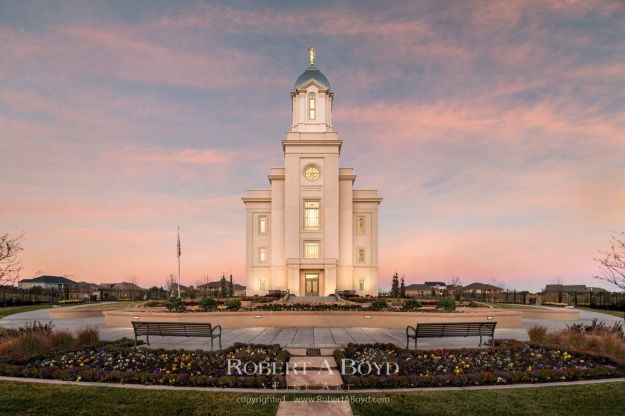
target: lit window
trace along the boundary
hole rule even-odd
[[[304,245],[304,257],[307,258],[319,258],[320,244],[319,242],[305,242]]]
[[[263,247],[262,247],[260,248],[259,249],[259,262],[264,263],[267,261],[267,248]]]
[[[319,221],[319,205],[320,207],[319,201],[306,201],[305,204],[304,231],[318,231],[320,226]]]
[[[363,277],[362,276],[359,280],[359,289],[360,291],[364,291],[365,283],[365,278]]]
[[[358,262],[360,263],[364,263],[365,261],[365,252],[364,248],[359,248],[358,251]]]
[[[260,284],[259,286],[261,291],[262,291],[266,290],[266,286],[265,279],[266,278],[262,277],[260,279]]]
[[[308,97],[309,121],[310,120],[315,120],[316,104],[316,96],[314,93],[310,93]]]
[[[358,216],[357,219],[357,230],[359,234],[364,234],[365,232],[365,216]]]
[[[259,233],[263,234],[267,233],[267,216],[263,215],[261,216],[259,216]]]

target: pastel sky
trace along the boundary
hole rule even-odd
[[[0,232],[24,233],[23,278],[37,273],[68,274],[81,281],[116,282],[135,277],[140,286],[161,285],[176,268],[176,226],[181,225],[183,283],[190,284],[231,271],[235,281],[244,283],[244,207],[240,199],[245,189],[266,187],[269,168],[283,165],[281,141],[290,125],[290,90],[307,63],[306,41],[317,48],[317,64],[331,82],[335,94],[334,123],[343,141],[342,166],[356,168],[358,187],[379,189],[382,194],[380,260],[381,286],[388,287],[395,270],[410,283],[459,277],[463,283],[499,281],[509,288],[536,290],[559,277],[563,282],[598,285],[595,258],[608,247],[610,231],[625,231],[625,4],[621,1],[536,1],[222,2],[122,1],[98,2],[62,1],[0,1]]]

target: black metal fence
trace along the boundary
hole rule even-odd
[[[409,297],[420,299],[437,299],[443,297],[450,297],[454,298],[458,301],[470,301],[490,303],[500,303],[538,305],[548,302],[564,303],[568,305],[601,309],[605,309],[625,311],[625,292],[569,292],[563,291],[531,293],[527,291],[510,291],[512,290],[492,292],[479,292],[481,293],[458,291],[451,292],[434,290],[430,292],[420,292],[409,294]]]

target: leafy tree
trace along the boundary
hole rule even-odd
[[[229,287],[229,297],[233,297],[234,296],[234,292],[233,279],[232,274],[230,274]]]

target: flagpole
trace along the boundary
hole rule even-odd
[[[178,225],[178,242],[177,247],[178,267],[178,298],[181,298],[180,283],[180,259],[181,251],[180,242],[179,229],[180,227]]]

